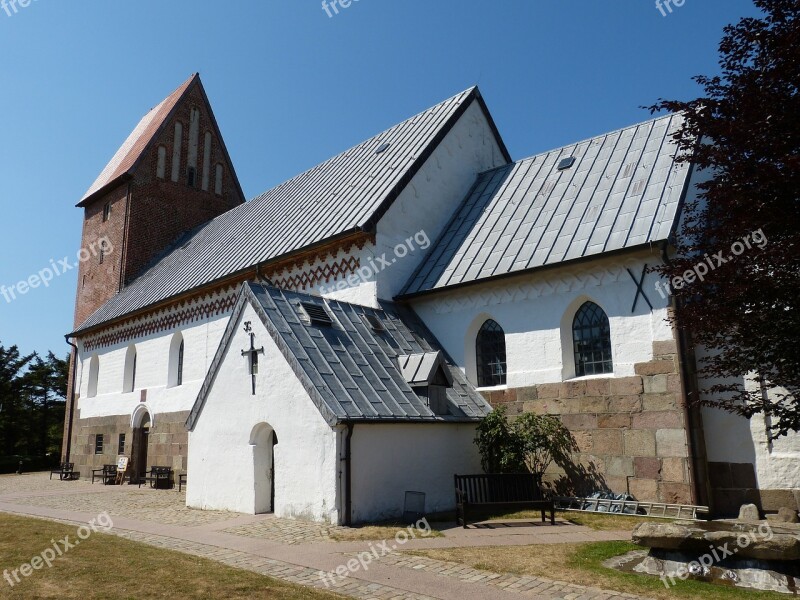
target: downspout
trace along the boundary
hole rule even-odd
[[[65,449],[65,456],[63,462],[69,462],[71,451],[71,442],[73,427],[75,391],[78,349],[77,345],[70,341],[70,337],[68,333],[65,337],[66,343],[73,348],[72,355],[72,371],[70,379],[70,385],[67,391],[69,399],[69,418],[67,426],[67,437]]]
[[[696,412],[689,404],[689,399],[698,388],[695,373],[691,371],[690,364],[695,360],[687,332],[679,327],[677,315],[678,302],[674,295],[670,294],[670,307],[672,311],[673,324],[677,343],[679,370],[682,381],[681,389],[683,414],[687,429],[687,446],[692,489],[695,504],[710,505],[710,497],[707,486],[700,482],[707,482],[708,478],[707,467],[705,459],[705,452],[698,453],[698,448],[705,448],[704,439],[699,439],[702,432],[702,426],[698,421]],[[671,264],[667,251],[668,242],[664,241],[661,246],[661,259],[667,265]]]
[[[352,488],[351,475],[352,471],[351,466],[352,462],[351,447],[351,441],[354,429],[354,423],[348,421],[347,426],[347,434],[345,440],[345,454],[344,458],[345,464],[345,513],[344,515],[345,525],[349,526],[352,525]]]

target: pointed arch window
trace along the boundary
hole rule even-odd
[[[93,355],[89,362],[89,369],[88,384],[87,397],[91,398],[96,397],[98,388],[99,370],[99,359],[97,355]]]
[[[572,330],[576,376],[580,376],[613,373],[613,364],[611,346],[609,321],[605,312],[595,303],[587,300],[578,310],[574,318]]]
[[[168,373],[168,387],[174,387],[181,386],[183,382],[183,370],[184,362],[185,340],[180,332],[176,332],[173,337],[170,345]]]
[[[500,325],[489,318],[481,327],[477,335],[476,344],[476,362],[478,386],[483,387],[502,385],[506,384],[506,348],[504,331]]]

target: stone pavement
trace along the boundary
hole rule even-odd
[[[629,539],[629,532],[601,532],[564,523],[553,526],[516,523],[484,529],[451,528],[443,530],[444,537],[414,539],[400,544],[391,539],[383,546],[377,541],[332,542],[329,534],[338,528],[311,523],[276,518],[270,515],[244,515],[215,511],[201,511],[185,508],[185,495],[171,490],[152,490],[148,488],[105,486],[98,483],[48,481],[47,475],[35,474],[20,476],[0,476],[0,511],[57,520],[78,525],[105,511],[112,516],[114,527],[111,533],[136,541],[209,559],[290,582],[334,591],[348,597],[363,599],[452,600],[533,598],[573,600],[596,600],[638,598],[630,595],[542,578],[524,577],[473,569],[464,565],[403,554],[399,550],[494,545],[520,545]],[[365,570],[360,566],[343,579],[324,575],[359,556],[365,557],[368,551],[374,558]]]

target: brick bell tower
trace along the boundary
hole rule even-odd
[[[85,210],[81,246],[87,259],[80,264],[74,318],[76,328],[105,303],[138,276],[181,235],[246,201],[198,73],[194,75],[145,115],[77,205]]]
[[[163,101],[145,115],[77,205],[84,210],[82,241],[83,259],[79,267],[74,320],[76,329],[104,304],[137,277],[183,234],[244,202],[244,196],[208,99],[198,74],[194,74]],[[72,423],[77,395],[74,388],[76,358],[74,348],[71,354],[62,461],[69,461],[71,451]]]

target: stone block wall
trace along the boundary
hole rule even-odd
[[[708,462],[709,478],[714,500],[715,514],[722,517],[736,517],[742,504],[754,504],[763,512],[770,513],[775,512],[784,507],[800,510],[800,490],[794,489],[759,489],[755,469],[752,463]]]
[[[552,465],[545,478],[560,494],[582,494],[601,489],[621,493],[628,493],[643,501],[692,504],[694,499],[690,470],[687,428],[682,401],[682,384],[675,341],[654,341],[653,361],[635,364],[635,376],[617,378],[609,377],[587,378],[483,393],[493,406],[506,405],[510,417],[528,412],[558,415],[573,434],[579,447],[574,466],[565,471]]]
[[[135,435],[130,425],[130,416],[115,416],[80,419],[80,410],[77,410],[73,430],[72,446],[70,460],[80,472],[82,478],[91,477],[91,470],[100,468],[105,464],[116,464],[118,456],[118,440],[121,433],[126,435],[124,455],[132,459],[132,447]],[[187,472],[188,432],[185,427],[188,411],[182,412],[159,414],[150,430],[148,443],[147,466],[170,466],[177,472]],[[95,441],[98,434],[104,435],[104,450],[102,454],[95,454]]]

